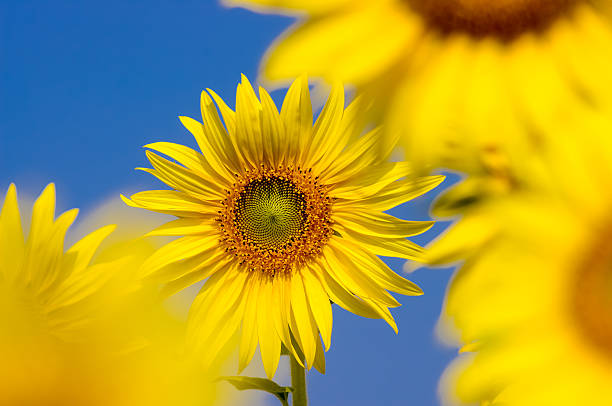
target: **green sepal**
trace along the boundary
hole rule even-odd
[[[250,389],[261,390],[272,394],[278,398],[283,406],[288,406],[288,398],[289,394],[293,389],[290,387],[281,386],[269,379],[256,377],[238,376],[225,376],[218,379],[226,381],[234,386],[237,390],[248,390]]]

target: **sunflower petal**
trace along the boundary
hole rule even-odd
[[[312,367],[316,350],[316,345],[315,340],[318,339],[318,332],[316,327],[316,323],[310,311],[307,300],[302,279],[299,275],[295,275],[292,279],[291,288],[291,301],[292,317],[295,318],[292,330],[300,343],[305,357],[305,361],[309,368]]]
[[[344,211],[335,213],[336,220],[346,228],[367,235],[382,237],[406,237],[416,235],[424,232],[433,226],[434,222],[430,221],[409,221],[398,219],[388,214],[377,212],[366,212],[359,210],[354,210],[350,213]]]
[[[215,235],[208,238],[203,238],[200,236],[186,236],[173,241],[161,247],[143,263],[142,270],[149,275],[168,265],[194,256],[214,247],[218,245],[218,239]]]
[[[330,349],[332,332],[333,318],[329,297],[321,285],[318,279],[312,274],[310,269],[304,269],[302,272],[302,277],[304,285],[308,298],[308,302],[324,343],[326,351]]]
[[[280,359],[281,351],[281,340],[274,326],[271,314],[277,312],[277,309],[270,306],[270,297],[274,294],[272,282],[268,277],[262,281],[257,316],[259,342],[262,359],[267,377],[271,380],[274,376]]]
[[[302,76],[295,80],[287,92],[281,109],[280,116],[285,128],[285,139],[284,141],[287,145],[288,158],[295,159],[298,153],[307,142],[310,136],[313,119],[312,108],[308,86],[308,82],[306,76]],[[294,162],[288,161],[289,165]]]
[[[242,321],[242,328],[239,353],[239,372],[245,369],[252,358],[257,347],[258,339],[257,308],[260,297],[260,293],[261,280],[258,274],[254,273],[247,281],[248,287],[248,296],[243,320]]]
[[[7,280],[13,279],[19,271],[25,249],[25,244],[17,198],[17,193],[15,185],[11,184],[6,194],[0,215],[0,271]]]

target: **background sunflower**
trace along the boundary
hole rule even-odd
[[[136,271],[154,247],[147,241],[109,236],[116,226],[104,226],[81,238],[64,251],[65,234],[78,213],[73,209],[55,217],[55,187],[51,183],[33,204],[30,227],[24,228],[22,214],[19,209],[15,185],[10,186],[0,210],[0,359],[0,403],[9,405],[132,405],[136,404],[165,405],[176,401],[186,405],[213,405],[218,396],[210,370],[205,371],[197,363],[181,357],[179,351],[170,348],[183,342],[183,325],[160,305],[156,291],[141,288]],[[105,240],[112,242],[100,248]]]
[[[492,148],[513,156],[516,142],[538,138],[540,132],[557,131],[557,117],[567,114],[580,115],[583,108],[596,108],[610,113],[612,82],[606,70],[612,59],[611,9],[608,1],[538,0],[523,1],[509,0],[490,2],[475,0],[460,1],[390,0],[371,1],[363,0],[302,1],[290,0],[226,0],[227,4],[298,16],[298,22],[277,39],[262,62],[262,77],[273,81],[286,80],[304,71],[313,76],[354,84],[364,94],[373,100],[392,138],[398,132],[410,161],[425,169],[446,167],[478,175],[487,171],[486,155]]]
[[[610,403],[612,396],[608,383],[612,376],[612,319],[611,227],[609,209],[611,203],[612,145],[608,137],[612,128],[608,118],[595,115],[567,127],[568,132],[580,130],[584,137],[562,137],[541,156],[541,171],[532,173],[527,183],[533,186],[517,194],[489,203],[488,209],[460,221],[458,227],[463,233],[447,235],[434,245],[433,255],[446,257],[456,251],[456,245],[465,245],[465,231],[471,229],[474,236],[483,243],[467,260],[451,284],[440,326],[447,339],[454,328],[462,344],[468,344],[467,350],[476,352],[463,357],[451,366],[443,383],[450,404],[456,399],[466,403],[494,399],[502,405],[521,405]],[[478,228],[487,230],[487,235],[478,239]]]

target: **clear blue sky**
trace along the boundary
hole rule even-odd
[[[59,210],[80,207],[84,216],[100,201],[119,193],[161,187],[152,177],[132,169],[146,164],[142,145],[157,141],[171,141],[192,144],[190,137],[180,124],[177,115],[199,116],[199,93],[205,87],[213,88],[233,106],[235,87],[242,73],[255,79],[259,59],[272,39],[291,23],[291,19],[255,14],[241,9],[224,9],[212,0],[186,1],[56,1],[0,0],[0,190],[3,194],[10,182],[15,182],[22,194],[34,196],[49,182],[57,182]],[[314,371],[308,376],[311,405],[438,405],[437,383],[440,373],[456,352],[437,343],[433,332],[451,270],[420,270],[410,276],[426,291],[423,297],[399,297],[404,306],[394,311],[400,331],[398,337],[383,321],[362,319],[335,307],[332,346],[327,355],[327,374],[323,376]],[[432,194],[392,212],[402,218],[426,219]],[[417,242],[425,243],[441,229],[441,224]],[[395,271],[401,272],[402,261],[388,261]],[[269,405],[277,405],[276,400],[270,396]]]

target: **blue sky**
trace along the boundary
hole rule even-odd
[[[58,190],[58,210],[80,207],[85,217],[100,202],[118,194],[162,186],[149,176],[132,168],[146,165],[142,145],[157,141],[171,141],[193,145],[191,137],[178,121],[178,115],[199,116],[199,94],[206,86],[214,89],[233,106],[235,87],[242,73],[255,80],[259,59],[272,39],[293,21],[288,18],[260,15],[239,9],[225,9],[212,0],[186,1],[4,1],[0,1],[0,191],[4,192],[11,181],[16,183],[22,195],[36,196],[48,182],[55,182]],[[327,374],[323,376],[314,371],[308,376],[311,405],[438,405],[436,381],[455,351],[437,343],[433,331],[451,271],[438,269],[418,271],[410,276],[427,293],[421,297],[399,297],[404,306],[393,311],[401,331],[397,336],[383,321],[362,319],[335,307],[332,346],[327,355]],[[433,194],[392,211],[400,218],[426,219]],[[443,227],[439,225],[417,242],[425,243]],[[396,271],[401,272],[402,261],[394,260],[388,262]],[[276,399],[269,397],[268,404],[276,405]]]

